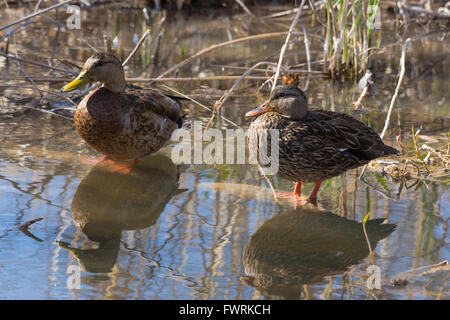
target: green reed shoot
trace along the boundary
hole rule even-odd
[[[369,250],[372,265],[375,265],[375,262],[374,253],[371,246],[368,236],[366,228],[366,224],[370,215],[370,196],[369,189],[370,188],[366,187],[366,214],[362,222],[363,230],[365,237]]]
[[[326,16],[327,20],[326,39],[324,47],[324,72],[328,73],[332,78],[353,78],[364,74],[368,65],[368,61],[369,57],[368,50],[371,46],[373,35],[378,22],[376,18],[379,8],[379,0],[359,0],[355,1],[345,0],[327,0],[326,5]],[[379,31],[376,45],[379,46],[381,42],[381,34]]]

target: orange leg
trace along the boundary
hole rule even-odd
[[[113,162],[112,158],[111,158],[108,156],[104,156],[103,158],[99,158],[89,159],[83,160],[82,163],[93,165],[95,166],[98,165],[102,164],[106,162]]]
[[[103,157],[105,158],[96,159],[92,159],[84,160],[83,163],[90,164],[96,166],[103,166],[107,164],[109,164],[109,165],[106,170],[114,173],[119,172],[123,174],[129,174],[132,170],[141,160],[136,159],[129,165],[121,164],[117,164],[111,157],[107,156]]]
[[[114,164],[110,171],[116,173],[120,172],[125,175],[130,173],[132,170],[141,160],[135,159],[132,163],[131,165],[128,165]]]
[[[300,196],[301,194],[301,182],[296,182],[294,191],[293,193],[281,192],[276,192],[276,197],[277,199],[292,198],[295,196]]]
[[[294,192],[292,193],[280,192],[276,192],[276,199],[288,199],[291,201],[295,201],[296,205],[300,205],[300,206],[304,205],[308,203],[316,204],[317,195],[321,185],[321,180],[315,182],[314,188],[310,196],[309,197],[301,195],[301,182],[296,182]]]
[[[301,182],[296,182],[295,186],[294,191],[293,193],[280,192],[276,192],[276,199],[289,199],[289,201],[293,201],[298,205],[304,205],[308,203],[309,202],[309,198],[301,195]]]
[[[319,180],[315,182],[313,191],[312,192],[309,199],[311,202],[315,202],[317,198],[317,195],[321,185],[322,181],[323,180]]]

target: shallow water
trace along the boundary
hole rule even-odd
[[[4,105],[0,120],[0,299],[449,299],[448,269],[428,267],[450,258],[448,230],[449,204],[448,177],[431,177],[414,185],[414,180],[401,184],[381,178],[369,170],[366,174],[369,185],[359,180],[360,168],[325,182],[319,194],[318,207],[293,208],[287,203],[274,201],[269,185],[254,165],[175,165],[170,159],[172,145],[145,159],[128,175],[106,172],[103,167],[84,164],[82,160],[100,156],[81,140],[70,121],[37,111],[23,110],[37,94],[32,91],[10,87],[24,83],[8,81],[0,87]],[[397,147],[396,137],[400,132],[402,144],[412,155],[411,126],[422,127],[420,142],[445,150],[449,127],[448,98],[449,71],[448,45],[437,37],[411,44],[407,76],[384,142]],[[142,9],[110,5],[83,11],[83,29],[72,34],[48,19],[37,20],[16,35],[16,48],[10,43],[10,52],[17,48],[23,58],[44,62],[52,55],[81,62],[93,52],[80,39],[84,37],[91,45],[102,48],[102,30],[117,33],[121,55],[126,57],[135,45],[133,38],[139,37],[147,24]],[[127,69],[128,77],[148,77],[157,75],[180,60],[183,45],[186,57],[208,46],[229,39],[222,26],[227,23],[234,38],[250,34],[287,30],[290,19],[262,25],[241,15],[226,15],[210,12],[199,16],[176,13],[169,17],[161,46],[161,61],[150,76],[144,57],[134,59]],[[215,52],[181,70],[178,76],[219,75],[229,72],[213,65],[251,66],[253,62],[277,55],[284,38],[244,43]],[[378,94],[364,99],[364,112],[354,116],[381,132],[395,82],[400,51],[398,47],[393,59],[377,71]],[[309,79],[307,94],[311,106],[350,113],[358,96],[353,82],[336,83],[314,76]],[[222,109],[220,114],[245,129],[250,123],[243,115],[255,102],[256,81],[248,81]],[[366,284],[371,262],[360,222],[368,211],[372,220],[382,218],[397,227],[369,222],[367,228],[381,276],[381,290],[369,290]],[[176,88],[186,93],[211,92],[219,96],[232,85],[233,81],[181,82]],[[287,65],[306,62],[301,38],[287,54]],[[201,119],[205,125],[211,113],[186,102],[184,110],[189,120]],[[1,76],[24,76],[13,63],[0,65]],[[70,288],[73,265],[81,270],[80,289]],[[272,176],[271,181],[276,189],[291,190],[292,183]],[[30,227],[28,235],[18,229],[21,224],[40,217],[45,218]],[[23,64],[23,68],[34,78],[48,71]],[[38,83],[39,87],[56,92],[63,82],[49,85]],[[235,128],[220,118],[212,125],[217,128]],[[396,287],[390,282],[395,279],[409,279],[406,286]],[[52,108],[56,102],[43,99],[38,104]],[[19,16],[32,12],[32,7],[15,11]],[[311,39],[313,48],[321,48],[320,40]],[[203,98],[203,103],[212,107],[214,99]],[[409,29],[418,34],[431,31],[417,28]],[[307,185],[304,192],[310,193],[312,186]]]

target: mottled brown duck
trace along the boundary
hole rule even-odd
[[[363,165],[374,159],[399,153],[398,150],[384,144],[376,132],[361,122],[346,114],[323,110],[308,110],[307,99],[303,91],[296,86],[286,85],[280,85],[275,88],[267,101],[257,108],[247,112],[246,117],[258,117],[251,124],[249,130],[249,148],[259,153],[260,146],[267,141],[267,151],[271,152],[270,134],[262,135],[260,130],[276,129],[279,133],[279,163],[278,176],[296,182],[294,193],[277,193],[276,198],[288,198],[300,204],[315,203],[320,186],[322,181],[339,175],[346,171]],[[301,197],[301,183],[315,182],[314,188],[310,197]],[[258,157],[258,161],[263,165]]]
[[[173,131],[182,126],[182,119],[181,106],[178,101],[153,90],[143,89],[126,84],[124,70],[119,59],[112,54],[96,53],[88,59],[77,78],[62,88],[62,92],[68,92],[79,88],[90,82],[99,82],[102,86],[90,92],[79,104],[74,115],[75,127],[81,137],[92,147],[105,156],[100,162],[108,160],[123,160],[130,159],[135,161],[130,167],[124,167],[129,171],[142,158],[157,151],[169,143]]]

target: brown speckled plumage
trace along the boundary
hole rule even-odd
[[[268,108],[273,111],[261,113],[257,119],[251,123],[249,130],[249,144],[251,149],[258,150],[258,129],[279,129],[279,168],[278,175],[286,179],[297,182],[314,182],[334,177],[350,169],[361,166],[376,158],[398,153],[396,149],[385,145],[376,132],[361,122],[345,114],[321,110],[307,110],[306,98],[301,90],[293,86],[279,86],[274,91],[264,108]],[[270,151],[270,134],[267,145]]]
[[[104,88],[98,88],[85,97],[77,108],[74,119],[75,127],[82,138],[97,151],[116,159],[139,159],[158,150],[167,144],[173,131],[178,127],[176,116],[176,109],[178,105],[171,99],[155,92],[146,92],[143,97],[135,90],[128,90],[124,93],[116,93]]]
[[[172,132],[179,127],[182,122],[181,117],[181,108],[179,103],[171,98],[153,90],[146,90],[135,87],[125,89],[125,80],[122,68],[118,59],[111,55],[103,54],[97,54],[88,59],[83,70],[88,70],[87,74],[91,80],[102,82],[103,86],[89,93],[78,105],[74,118],[74,124],[80,136],[92,147],[103,154],[115,159],[138,159],[157,151],[169,142]]]

